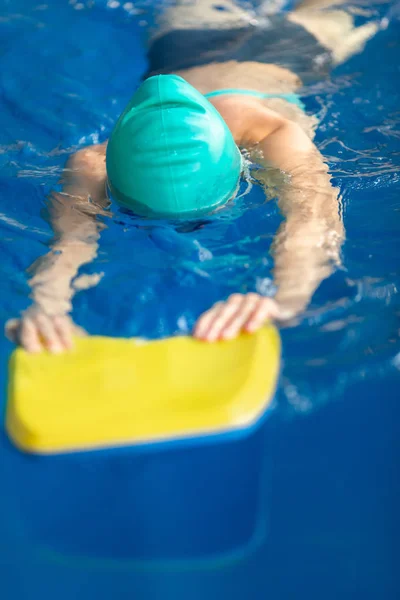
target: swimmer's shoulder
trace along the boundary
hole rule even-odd
[[[83,147],[71,155],[70,159],[74,159],[76,161],[89,162],[96,162],[100,160],[105,160],[107,145],[107,141],[100,144],[95,144]]]
[[[84,147],[71,154],[66,164],[63,175],[63,189],[67,194],[68,198],[73,202],[81,203],[83,198],[89,197],[100,206],[106,206],[108,202],[106,195],[106,183],[107,179],[106,162],[106,154],[107,142],[103,143]]]
[[[317,118],[307,114],[298,106],[281,98],[264,99],[245,95],[224,95],[208,98],[221,115],[227,124],[237,144],[242,145],[256,143],[285,122],[289,121],[298,125],[313,140],[318,122]]]
[[[252,144],[256,144],[275,130],[287,120],[280,112],[269,109],[265,104],[263,100],[255,97],[242,95],[226,95],[210,98],[210,101],[222,116],[229,128],[236,142],[240,146],[247,146]]]
[[[87,146],[70,155],[67,165],[67,169],[82,172],[93,178],[106,178],[106,169],[105,162],[107,142],[104,143]]]
[[[268,124],[272,125],[272,120],[278,120],[281,118],[279,114],[268,110],[263,104],[262,100],[249,96],[227,95],[210,98],[210,101],[222,116],[229,128],[236,142],[240,146],[249,143],[257,143],[263,136],[263,132]]]

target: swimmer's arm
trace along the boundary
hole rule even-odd
[[[32,298],[47,314],[69,313],[74,290],[71,283],[81,265],[91,261],[96,257],[100,232],[103,225],[97,220],[98,215],[106,214],[107,199],[105,189],[106,179],[105,156],[105,145],[84,148],[70,157],[65,167],[62,178],[63,187],[61,192],[53,192],[47,200],[47,216],[54,232],[54,238],[51,244],[51,250],[47,255],[35,262],[29,270],[33,275],[29,282],[32,289]]]
[[[73,326],[68,316],[75,291],[73,280],[83,264],[90,262],[96,257],[99,237],[104,224],[97,220],[98,214],[106,215],[107,199],[105,191],[106,178],[105,159],[105,145],[83,149],[69,158],[63,173],[63,188],[61,192],[53,192],[47,200],[47,217],[51,224],[54,234],[50,252],[33,263],[27,272],[31,275],[29,282],[33,304],[23,315],[20,320],[13,320],[8,323],[7,332],[9,336],[30,351],[39,351],[44,347],[57,352],[72,345]]]
[[[277,290],[276,299],[283,315],[290,317],[304,310],[320,282],[330,274],[334,264],[340,262],[340,247],[345,235],[339,209],[338,190],[332,186],[328,168],[319,152],[305,131],[297,124],[268,109],[256,99],[222,99],[216,106],[228,124],[238,144],[243,147],[253,149],[256,163],[265,162],[266,169],[273,167],[283,173],[278,190],[279,205],[285,219],[276,237],[273,248],[275,262],[274,277]]]
[[[259,146],[266,163],[280,169],[283,173],[282,182],[278,190],[279,198],[278,204],[285,218],[276,236],[273,246],[274,262],[274,281],[277,288],[276,298],[283,318],[292,317],[305,309],[322,280],[329,276],[333,269],[340,261],[340,248],[344,238],[344,229],[340,214],[338,190],[332,186],[328,168],[319,152],[312,142],[299,126],[289,121],[282,120],[277,127],[260,141]]]
[[[255,162],[260,163],[260,149],[267,167],[273,166],[286,174],[279,193],[280,208],[286,218],[277,235],[274,244],[275,267],[274,278],[278,291],[274,300],[250,293],[245,295],[235,294],[224,302],[219,302],[199,318],[194,330],[195,337],[209,341],[234,338],[242,329],[251,332],[262,326],[266,319],[286,320],[305,309],[319,283],[330,274],[333,263],[339,263],[341,243],[345,235],[339,213],[338,192],[331,184],[328,169],[316,148],[304,131],[296,124],[267,109],[256,100],[217,98],[213,102],[227,123],[238,145],[255,149]]]

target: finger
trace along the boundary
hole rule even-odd
[[[34,322],[30,319],[24,318],[21,323],[20,330],[19,339],[17,340],[28,352],[35,353],[41,352],[43,348],[39,338],[39,334],[36,326]]]
[[[279,310],[276,302],[271,299],[267,298],[263,298],[258,304],[253,312],[249,317],[245,325],[245,329],[250,332],[253,332],[259,328],[269,319],[273,318],[273,319],[277,318],[279,314]]]
[[[86,330],[84,328],[74,324],[72,324],[72,334],[81,337],[86,337],[88,334]]]
[[[220,337],[222,332],[228,323],[232,321],[241,310],[242,305],[246,301],[244,295],[234,295],[229,298],[227,302],[222,304],[221,308],[214,316],[214,318],[210,324],[205,336],[208,341],[214,341]]]
[[[37,316],[35,320],[36,324],[42,343],[49,351],[53,353],[57,353],[61,352],[63,348],[57,331],[54,325],[53,320],[45,315],[42,314]]]
[[[73,326],[69,318],[65,316],[58,316],[53,319],[54,328],[57,335],[58,335],[58,339],[63,349],[68,350],[73,348],[73,331],[72,333]]]
[[[222,331],[221,336],[225,339],[231,339],[238,335],[244,325],[249,317],[252,313],[259,302],[260,298],[257,294],[247,294],[244,301],[241,305],[240,308],[233,317],[226,325]]]
[[[11,319],[6,322],[5,327],[5,334],[6,336],[11,342],[18,343],[18,335],[20,328],[20,319]]]
[[[223,303],[217,303],[210,309],[201,315],[196,324],[193,332],[195,337],[202,338],[207,330],[208,330],[209,326],[213,319],[217,311],[219,310]]]

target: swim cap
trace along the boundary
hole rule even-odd
[[[184,217],[200,215],[211,211],[226,202],[235,194],[241,171],[241,154],[224,120],[208,100],[182,78],[175,75],[159,75],[147,79],[138,89],[117,122],[108,142],[106,161],[109,186],[117,202],[131,209],[138,215],[160,217]]]

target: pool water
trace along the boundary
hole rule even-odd
[[[269,535],[264,545],[244,563],[209,572],[167,572],[156,579],[149,574],[120,570],[118,597],[112,575],[104,571],[81,572],[65,598],[77,597],[77,589],[90,591],[91,579],[100,580],[104,598],[175,598],[289,599],[312,598],[390,599],[398,597],[400,580],[396,560],[399,535],[400,377],[399,317],[400,313],[400,142],[399,83],[400,45],[399,2],[370,2],[371,15],[388,18],[388,26],[367,45],[367,50],[333,72],[331,79],[304,89],[306,108],[321,115],[317,143],[329,161],[335,184],[341,187],[346,235],[342,267],[321,285],[298,325],[282,329],[283,369],[268,440],[272,464]],[[57,186],[67,155],[85,145],[104,141],[133,92],[146,66],[142,40],[148,17],[145,3],[91,2],[0,0],[0,222],[1,326],[29,304],[26,268],[46,251],[52,232],[41,215],[46,194]],[[99,255],[82,273],[103,275],[97,286],[77,294],[72,317],[92,334],[155,337],[188,333],[199,314],[214,302],[236,291],[270,293],[272,261],[268,249],[281,219],[275,202],[265,203],[262,191],[255,187],[232,207],[200,223],[179,225],[138,220],[116,208],[102,237]],[[20,556],[13,551],[18,535],[7,522],[7,507],[0,494],[0,588],[21,590],[22,598],[31,598],[28,583],[18,579]],[[31,573],[30,585],[46,580],[55,597],[63,564],[55,565],[53,575],[39,559]],[[7,360],[13,345],[1,338],[2,407],[5,403]],[[4,473],[8,447],[4,435],[0,439],[0,473]]]

